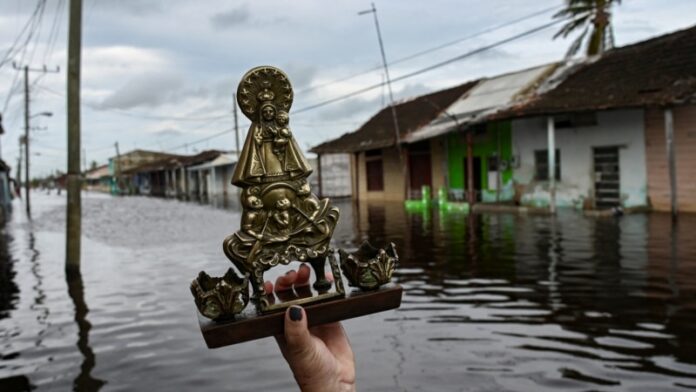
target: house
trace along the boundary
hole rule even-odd
[[[447,164],[442,183],[449,191],[449,200],[474,202],[512,202],[515,196],[513,174],[515,163],[510,120],[488,121],[488,116],[516,102],[521,101],[561,65],[554,63],[482,79],[472,88],[444,109],[438,116],[425,126],[405,136],[402,141],[411,149],[430,140],[442,144],[445,153],[442,159]]]
[[[513,178],[520,191],[522,204],[568,206],[577,208],[650,207],[657,210],[696,211],[696,121],[696,31],[696,27],[687,29],[609,51],[600,57],[589,59],[560,78],[550,77],[548,88],[541,88],[535,96],[495,115],[497,119],[511,120],[512,140],[518,160]]]
[[[137,149],[115,157],[109,158],[109,173],[112,177],[111,190],[111,194],[130,194],[135,193],[138,187],[132,181],[133,174],[131,170],[146,163],[172,157],[173,154]]]
[[[443,146],[436,141],[426,140],[420,143],[414,143],[405,147],[397,143],[391,108],[386,106],[355,131],[313,147],[310,151],[316,153],[318,157],[317,172],[320,194],[323,190],[324,175],[321,170],[326,164],[325,156],[336,154],[348,154],[351,177],[351,193],[354,199],[363,200],[402,201],[409,195],[419,195],[422,186],[426,185],[437,188],[443,186],[444,156]],[[441,114],[443,110],[473,87],[477,82],[470,82],[455,87],[424,95],[395,104],[401,139],[424,126]]]
[[[450,199],[474,202],[505,202],[546,208],[607,209],[652,207],[657,210],[696,211],[696,90],[696,44],[696,27],[687,29],[609,51],[598,57],[541,66],[481,80],[415,99],[397,106],[398,121],[405,124],[397,147],[393,135],[389,108],[382,110],[358,130],[312,148],[321,159],[324,154],[350,153],[353,197],[360,200],[402,200],[406,197],[417,197],[420,186],[446,187]],[[439,108],[425,115],[422,111],[428,106]],[[440,103],[430,99],[439,96]]]
[[[216,206],[222,206],[227,207],[238,203],[237,188],[230,183],[237,160],[237,154],[233,153],[221,153],[214,159],[187,168],[188,177],[193,180],[188,182],[194,186],[189,191],[196,194],[198,200],[206,202]]]
[[[110,173],[108,165],[103,165],[88,171],[84,173],[84,178],[85,186],[86,190],[90,191],[109,192],[111,185],[112,177]]]

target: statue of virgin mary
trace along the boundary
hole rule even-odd
[[[275,67],[257,67],[248,72],[242,79],[237,94],[241,110],[252,122],[232,178],[232,183],[239,186],[259,184],[305,178],[313,171],[287,126],[287,114],[292,102],[292,89],[286,75]]]

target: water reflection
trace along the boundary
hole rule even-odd
[[[89,333],[92,326],[87,318],[89,310],[85,301],[82,275],[78,272],[67,273],[68,293],[73,302],[75,311],[75,315],[74,319],[78,327],[78,339],[77,346],[83,357],[79,374],[75,379],[73,383],[73,391],[80,392],[98,391],[106,383],[102,380],[92,377],[91,373],[96,364],[96,357],[89,343]]]
[[[356,355],[359,385],[366,390],[446,390],[583,391],[684,390],[696,388],[696,240],[696,216],[683,216],[675,226],[667,214],[629,215],[619,218],[594,218],[563,210],[556,218],[534,215],[441,213],[437,210],[408,215],[400,203],[358,204],[340,202],[342,217],[335,233],[336,246],[355,249],[365,238],[377,246],[394,240],[402,258],[396,277],[406,290],[401,309],[345,322]],[[65,286],[64,271],[54,255],[62,254],[64,218],[62,199],[37,197],[32,225],[11,223],[8,233],[20,241],[9,248],[15,259],[13,281],[22,294],[7,318],[0,319],[0,391],[4,378],[25,376],[39,390],[98,390],[105,382],[115,389],[161,391],[182,390],[287,390],[291,376],[272,339],[211,351],[203,346],[187,284],[200,269],[221,275],[228,266],[219,244],[239,223],[239,212],[177,201],[146,198],[92,197],[84,199],[83,277]]]
[[[0,319],[2,319],[9,316],[11,310],[15,309],[15,305],[19,294],[19,290],[15,282],[15,274],[14,265],[15,261],[10,254],[8,248],[8,244],[12,239],[7,235],[3,229],[0,235]]]

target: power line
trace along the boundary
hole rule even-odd
[[[27,38],[21,46],[24,48],[27,46],[33,34],[32,30],[34,30],[36,26],[35,20],[37,16],[45,6],[47,0],[39,0],[36,7],[32,13],[24,26],[20,31],[15,40],[6,53],[4,57],[0,62],[0,67],[10,62],[11,59],[22,49],[18,49],[17,45],[20,41],[25,32],[26,32],[28,28],[30,32],[27,36]]]
[[[464,37],[435,46],[392,61],[387,64],[390,66],[405,62],[413,59],[457,44],[483,35],[492,32],[496,31],[550,12],[562,7],[562,5],[558,5],[552,7],[546,8],[513,20],[482,30]],[[324,83],[297,91],[296,94],[300,94],[319,89],[342,82],[382,69],[382,64],[347,76]]]
[[[444,66],[481,53],[544,30],[564,20],[556,20],[545,24],[504,39],[476,49],[455,57],[412,72],[393,78],[392,82],[401,81]],[[293,111],[296,114],[316,109],[330,104],[356,96],[380,87],[387,82],[382,82],[352,92],[341,96],[312,105]],[[174,150],[197,144],[234,131],[235,130],[231,129],[194,141],[185,143],[167,150]]]
[[[548,28],[563,21],[564,20],[558,20],[548,23],[496,42],[492,44],[484,46],[463,54],[435,64],[394,78],[392,82],[401,81],[424,73],[481,53],[494,48],[524,37],[528,36]],[[381,87],[386,82],[381,82],[376,84],[356,90],[350,93],[295,110],[294,113],[297,114],[315,109],[337,102],[356,96]]]

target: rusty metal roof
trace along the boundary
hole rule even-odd
[[[354,152],[387,147],[395,145],[394,129],[390,105],[381,110],[354,132],[347,133],[337,138],[313,147],[310,151],[316,153],[335,153]],[[421,96],[396,104],[396,110],[399,122],[400,134],[402,138],[408,134],[424,126],[436,117],[446,108],[478,83],[474,81],[465,83],[461,85]]]
[[[579,66],[555,87],[545,92],[540,92],[530,99],[494,115],[498,119],[595,110],[667,105],[696,102],[696,26],[609,51],[598,58],[590,59]]]
[[[426,126],[404,137],[403,142],[412,143],[442,135],[486,120],[489,115],[505,108],[525,98],[532,91],[550,74],[559,67],[557,63],[552,63],[483,79],[476,85],[456,100],[437,117]]]

